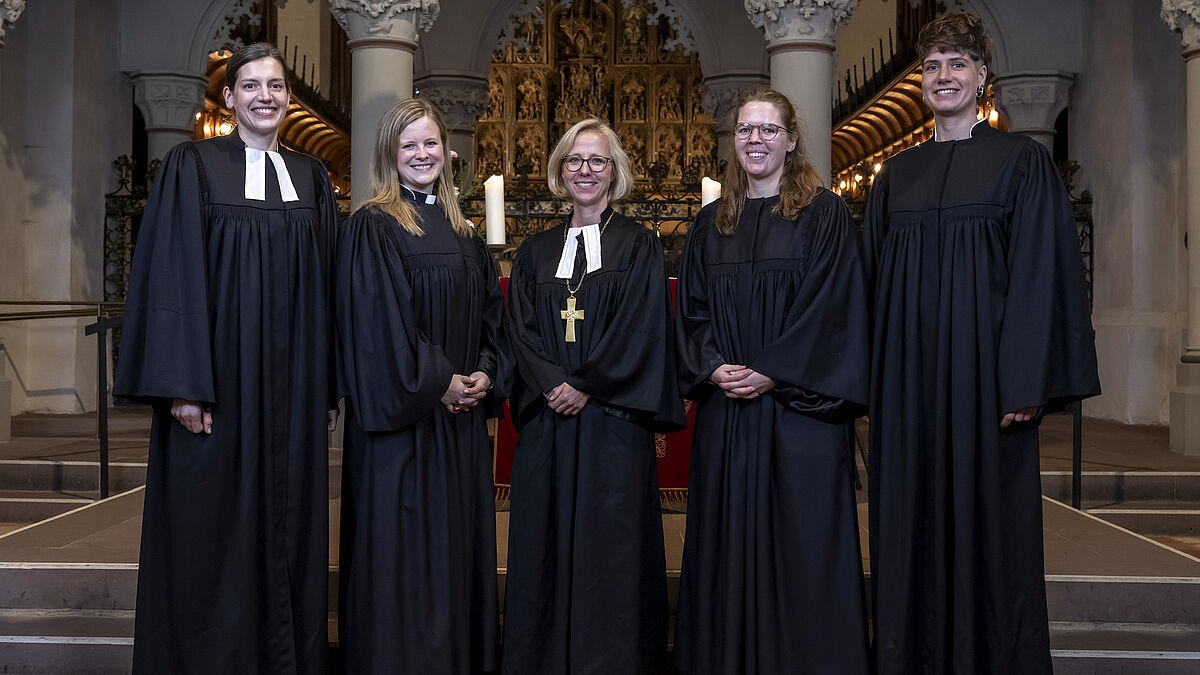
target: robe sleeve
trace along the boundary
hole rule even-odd
[[[505,300],[499,283],[499,275],[494,261],[483,240],[477,236],[472,236],[473,244],[478,247],[483,267],[481,271],[483,282],[479,352],[475,369],[487,374],[492,383],[492,389],[483,401],[488,417],[502,417],[502,403],[509,395],[513,368],[512,357],[504,327]]]
[[[568,375],[566,382],[600,402],[633,413],[634,419],[659,432],[679,430],[685,426],[683,404],[676,382],[670,294],[661,244],[651,231],[638,226],[632,248],[629,265],[622,279],[619,299],[611,314],[611,319],[583,362]]]
[[[1013,199],[1007,254],[1009,283],[999,337],[997,375],[1000,414],[1040,405],[1045,413],[1056,412],[1072,402],[1100,393],[1094,338],[1084,280],[1080,248],[1069,197],[1049,154],[1038,144],[1030,143],[1024,163],[1025,175],[1019,178]]]
[[[119,361],[114,384],[114,394],[137,400],[178,398],[216,404],[212,362],[212,341],[209,313],[203,193],[204,179],[199,157],[189,142],[174,147],[164,158],[160,175],[151,190],[140,226],[126,300]]]
[[[337,374],[340,366],[338,343],[333,325],[332,316],[335,300],[335,277],[334,272],[336,261],[338,224],[339,220],[334,192],[326,168],[315,158],[312,162],[314,180],[318,202],[318,215],[324,235],[325,254],[324,259],[325,266],[323,271],[326,288],[326,306],[329,310],[327,325],[330,335],[326,343],[329,347],[326,357],[331,365],[327,398],[327,409],[332,410],[337,408],[340,397]]]
[[[411,289],[408,283],[399,246],[400,228],[391,218],[370,208],[358,210],[344,225],[339,238],[335,285],[336,303],[336,323],[341,346],[340,388],[350,400],[360,424],[366,431],[394,431],[411,425],[435,408],[446,391],[454,371],[453,365],[441,349],[422,335],[416,323]]]
[[[703,244],[707,231],[712,227],[717,201],[700,211],[688,233],[680,263],[676,291],[676,319],[677,365],[680,388],[686,398],[699,401],[717,388],[707,379],[716,368],[727,362],[719,352],[713,333],[712,318],[708,300]]]
[[[785,327],[776,339],[763,347],[747,366],[770,377],[780,385],[776,397],[786,404],[795,403],[800,411],[824,418],[851,419],[864,411],[868,396],[868,330],[866,293],[858,242],[850,213],[841,198],[825,192],[819,204],[815,202],[807,208],[819,210],[800,224],[813,228],[804,278],[787,311]],[[856,410],[847,410],[841,404],[830,410],[827,404],[818,404],[818,410],[810,410],[814,403],[811,393],[855,404]],[[792,388],[804,390],[802,395]]]
[[[862,258],[867,289],[876,289],[877,267],[883,242],[886,234],[886,222],[888,198],[888,189],[890,174],[890,164],[885,161],[873,180],[867,199],[863,225]],[[869,297],[873,304],[873,291]]]
[[[521,245],[515,257],[510,277],[508,300],[508,319],[505,325],[518,372],[522,381],[520,388],[514,382],[513,391],[518,407],[513,413],[519,421],[526,413],[524,409],[537,403],[543,393],[549,391],[566,380],[567,373],[549,354],[542,343],[537,321],[535,300],[536,266],[531,249],[533,245],[532,239]]]

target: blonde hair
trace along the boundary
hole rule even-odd
[[[474,232],[460,210],[454,190],[447,130],[440,113],[427,101],[420,99],[409,99],[395,103],[383,116],[379,123],[371,166],[371,197],[363,201],[358,208],[373,206],[393,216],[406,231],[415,236],[423,236],[420,214],[404,197],[406,188],[401,183],[397,164],[400,135],[408,126],[425,117],[431,118],[437,126],[443,154],[443,165],[435,187],[435,195],[455,232],[461,236],[474,236]]]
[[[579,134],[586,132],[596,132],[606,139],[613,166],[614,176],[609,188],[608,202],[617,202],[629,193],[633,184],[633,179],[630,161],[616,134],[608,124],[599,118],[592,117],[582,120],[571,127],[559,141],[550,156],[547,167],[547,176],[548,186],[552,194],[563,199],[569,199],[569,194],[562,181],[562,166],[567,154],[574,145]]]
[[[751,102],[765,102],[774,106],[780,113],[785,131],[789,137],[796,140],[796,148],[786,153],[779,185],[781,197],[772,211],[786,220],[793,220],[798,217],[801,210],[810,204],[824,184],[808,157],[800,130],[798,117],[792,104],[786,96],[774,89],[762,88],[748,94],[742,98],[733,112],[732,126],[736,126],[738,114],[745,105]],[[736,147],[732,145],[723,178],[722,190],[723,194],[717,208],[716,227],[719,233],[727,236],[734,233],[743,210],[749,189],[748,175],[738,159]]]

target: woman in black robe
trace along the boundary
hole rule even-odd
[[[676,293],[680,380],[687,397],[697,403],[690,467],[688,513],[675,642],[675,664],[688,675],[812,673],[851,675],[868,672],[865,604],[853,482],[851,420],[863,411],[867,394],[867,340],[866,297],[853,222],[843,201],[822,186],[801,145],[795,110],[786,97],[774,90],[760,90],[746,97],[735,113],[734,155],[725,174],[722,199],[700,211],[688,234]]]
[[[496,669],[498,618],[494,499],[486,418],[502,396],[508,374],[502,336],[503,299],[490,253],[457,207],[448,160],[447,132],[439,113],[425,100],[406,100],[393,105],[380,122],[372,165],[372,196],[352,215],[340,232],[336,272],[336,320],[341,353],[340,385],[347,405],[342,498],[339,635],[347,673],[430,673],[460,675]]]
[[[1042,414],[1099,392],[1093,334],[1083,282],[1080,251],[1068,196],[1048,152],[1031,138],[999,132],[977,117],[977,98],[983,95],[990,62],[990,46],[983,24],[974,16],[954,13],[933,21],[921,31],[922,91],[935,117],[935,138],[886,160],[871,190],[864,232],[874,316],[869,470],[871,565],[877,662],[879,675],[920,672],[1050,674],[1051,670],[1044,575],[1037,425]]]
[[[331,260],[337,215],[328,175],[319,160],[281,148],[276,138],[290,99],[282,58],[272,46],[259,43],[237,51],[227,64],[224,97],[239,119],[235,134],[178,145],[167,153],[141,222],[128,293],[114,394],[154,403],[141,542],[133,664],[133,673],[325,673],[327,660],[328,494],[327,434],[336,419],[332,381]]]
[[[629,161],[612,129],[594,117],[574,125],[560,141],[548,161],[549,186],[556,195],[572,200],[573,210],[565,222],[528,239],[516,253],[509,289],[507,326],[518,368],[513,390],[513,410],[520,433],[513,466],[505,610],[503,672],[509,675],[576,674],[634,675],[660,663],[666,647],[667,607],[663,532],[656,474],[655,432],[683,428],[683,406],[675,382],[669,293],[661,246],[653,232],[614,211],[609,202],[622,198],[632,184]]]

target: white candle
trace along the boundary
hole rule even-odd
[[[716,200],[720,197],[721,189],[721,183],[708,177],[702,177],[702,207]]]
[[[484,182],[485,192],[485,214],[487,244],[505,244],[505,223],[504,212],[503,175],[493,175]]]

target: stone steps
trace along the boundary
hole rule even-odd
[[[1110,472],[1084,471],[1082,475],[1082,504],[1109,504],[1121,502],[1152,501],[1166,501],[1200,504],[1200,472],[1184,471],[1116,471]],[[1041,471],[1042,493],[1054,500],[1070,504],[1072,477],[1070,471]]]
[[[81,493],[99,491],[99,462],[83,460],[4,459],[0,461],[0,491],[47,491]],[[132,489],[144,484],[146,479],[146,464],[142,462],[112,462],[109,467],[109,479],[110,491],[115,494]]]
[[[38,522],[61,514],[90,503],[99,498],[98,493],[74,493],[47,491],[0,491],[0,522],[25,524]]]
[[[1194,675],[1200,672],[1200,627],[1193,625],[1134,623],[1099,623],[1051,622],[1052,656],[1056,675],[1125,675],[1142,674],[1169,675]]]
[[[1179,508],[1182,504],[1175,502],[1151,501],[1142,502],[1119,502],[1113,505],[1085,508],[1086,512],[1113,524],[1147,536],[1157,536],[1162,535],[1195,537],[1200,535],[1200,504],[1183,503],[1183,506],[1192,506],[1197,508]]]
[[[24,673],[95,673],[128,672],[132,649],[132,628],[137,572],[135,564],[63,564],[6,563],[0,566],[0,662],[27,669],[4,671]],[[1200,578],[1049,576],[1047,582],[1053,656],[1057,673],[1200,673]],[[667,574],[672,614],[678,597],[678,572]],[[330,633],[331,645],[336,645],[336,617],[331,616]],[[337,568],[330,569],[331,596],[337,586]],[[103,670],[101,663],[118,664],[118,670]],[[506,570],[500,569],[499,580],[502,594]],[[37,664],[48,664],[45,670],[36,670]]]

